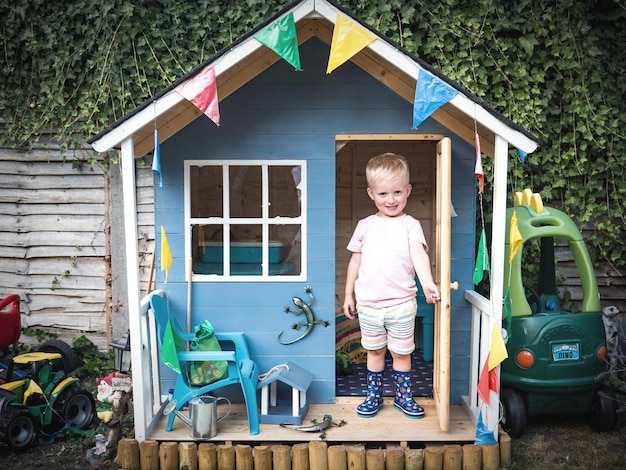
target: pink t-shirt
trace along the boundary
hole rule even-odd
[[[361,252],[361,263],[355,286],[355,293],[357,304],[377,308],[387,307],[401,304],[414,298],[417,290],[415,282],[415,271],[410,255],[410,246],[416,243],[421,243],[428,249],[420,222],[408,214],[391,218],[372,215],[359,221],[347,248],[351,252]]]

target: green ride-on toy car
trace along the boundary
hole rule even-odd
[[[509,289],[511,315],[507,343],[508,358],[501,364],[501,387],[502,425],[512,438],[523,435],[528,417],[550,414],[586,413],[592,430],[610,431],[617,423],[617,406],[613,389],[603,384],[608,368],[606,339],[597,284],[592,263],[580,232],[572,220],[560,210],[544,207],[539,195],[527,189],[516,195],[515,207],[507,209],[506,253],[510,253],[511,221],[515,212],[519,232],[515,241],[522,243],[509,265],[508,255],[504,272],[504,287]],[[567,246],[575,263],[584,296],[578,313],[563,310],[556,285],[555,243],[558,239],[559,248]],[[522,272],[522,267],[538,263],[538,280],[533,284]],[[539,253],[537,260],[532,253]]]
[[[0,385],[0,439],[13,449],[24,450],[32,446],[38,438],[51,436],[65,429],[74,430],[84,430],[91,426],[96,414],[95,402],[92,394],[80,387],[78,378],[69,375],[76,366],[71,360],[72,349],[65,343],[56,340],[43,345],[35,352],[23,354],[13,357],[9,364],[6,374],[7,382]],[[17,369],[23,371],[18,375],[13,372]]]

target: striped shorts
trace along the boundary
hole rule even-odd
[[[415,317],[417,309],[417,303],[414,299],[392,307],[376,308],[367,307],[358,305],[357,309],[361,336],[361,344],[367,350],[376,350],[386,346],[391,351],[398,354],[405,355],[412,353],[415,348],[414,336],[415,322]]]

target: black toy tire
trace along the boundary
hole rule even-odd
[[[78,358],[76,353],[70,345],[61,340],[50,340],[39,346],[38,351],[40,352],[55,353],[59,353],[62,357],[53,361],[53,371],[58,371],[63,370],[67,376],[68,375],[78,368]]]
[[[74,428],[82,430],[88,429],[91,425],[96,415],[96,408],[95,401],[92,394],[86,390],[73,385],[65,389],[58,397],[53,406],[54,412],[54,417],[53,421],[55,428],[60,429],[66,424]]]
[[[29,449],[34,443],[37,437],[38,432],[37,425],[34,418],[27,410],[21,409],[7,409],[0,415],[0,434],[4,435],[4,440],[7,445],[16,450],[21,451]]]
[[[592,430],[599,432],[610,432],[615,428],[618,419],[617,408],[617,401],[616,396],[612,388],[606,385],[602,385],[594,394],[591,406],[588,415],[588,423]]]
[[[522,436],[525,430],[527,422],[527,413],[525,401],[521,393],[516,390],[508,388],[503,388],[501,391],[500,400],[503,407],[501,420],[503,429],[508,433],[511,438],[516,438]]]

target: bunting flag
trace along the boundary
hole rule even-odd
[[[480,140],[478,132],[475,132],[476,154],[475,174],[479,182],[479,194],[482,194],[484,190],[484,175],[483,170],[481,149],[480,144]]]
[[[489,404],[490,402],[490,390],[497,393],[499,388],[498,383],[497,369],[496,368],[489,370],[488,362],[491,354],[489,353],[486,359],[480,374],[479,379],[477,391],[480,397],[484,403]]]
[[[165,283],[167,283],[169,269],[173,261],[172,256],[167,238],[164,227],[161,225],[161,271],[165,271]]]
[[[490,385],[488,365],[489,353],[485,360],[479,376],[477,391],[480,398],[484,403],[489,403],[489,383]]]
[[[485,443],[489,441],[496,442],[495,438],[499,423],[499,403],[498,399],[499,387],[499,365],[508,355],[499,329],[495,321],[492,325],[491,344],[479,378],[478,391],[479,396],[482,400],[481,411],[485,410],[486,414],[486,422],[480,415],[476,425],[476,440]]]
[[[185,347],[182,339],[177,334],[172,325],[171,313],[168,310],[168,321],[164,332],[161,350],[161,355],[160,357],[164,364],[171,368],[175,372],[179,374],[181,373],[180,363],[178,359],[178,353],[184,351]]]
[[[510,227],[509,242],[510,249],[509,262],[512,262],[515,256],[521,247],[523,243],[523,238],[519,230],[517,216],[514,210],[511,219]]]
[[[475,444],[479,445],[488,444],[496,444],[495,431],[490,431],[484,423],[481,409],[478,416],[476,426],[476,433]]]
[[[339,13],[337,13],[333,34],[328,64],[326,73],[329,74],[375,40],[376,36],[372,33]]]
[[[154,147],[152,167],[152,172],[159,177],[159,187],[162,187],[161,162],[160,164],[160,148],[158,135],[158,131],[155,127],[154,134]]]
[[[478,285],[483,279],[485,271],[490,272],[490,265],[489,258],[486,241],[486,235],[484,227],[481,232],[479,243],[478,250],[474,272],[473,277],[473,284]]]
[[[294,67],[296,71],[302,71],[300,60],[295,22],[293,12],[291,12],[254,35],[255,39],[276,53]]]
[[[453,88],[424,70],[420,68],[418,75],[416,86],[413,114],[413,129],[417,129],[418,126],[435,111],[459,93]]]
[[[526,153],[519,149],[516,149],[516,152],[521,161],[522,165],[524,165],[526,156]]]
[[[490,350],[488,360],[488,370],[491,371],[495,369],[501,362],[508,358],[508,354],[501,331],[496,322],[494,321],[492,325],[491,340]]]
[[[218,126],[220,125],[219,103],[218,98],[215,71],[212,66],[208,66],[203,71],[176,87],[175,91],[195,105]]]

